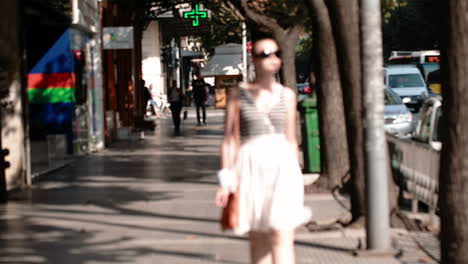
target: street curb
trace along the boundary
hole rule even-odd
[[[76,161],[76,158],[73,159],[68,161],[67,161],[62,164],[50,167],[49,168],[42,171],[36,172],[31,174],[32,183],[34,184],[35,183],[40,180],[44,177],[69,166],[74,162]]]
[[[366,232],[364,228],[356,229],[346,229],[346,228],[338,230],[326,231],[308,231],[306,227],[296,234],[296,239],[322,239],[331,238],[329,239],[338,238],[363,238],[366,236]],[[391,236],[399,235],[403,235],[408,234],[408,230],[397,228],[391,230]]]

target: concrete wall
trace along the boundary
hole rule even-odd
[[[89,110],[90,121],[89,125],[90,151],[96,151],[104,149],[104,123],[103,88],[102,63],[100,28],[100,14],[98,2],[97,0],[73,0],[73,24],[78,24],[90,32],[94,33],[88,41],[86,45],[87,49],[87,56],[88,72],[93,74],[90,76],[95,79],[89,84],[90,94],[93,93],[92,101],[90,101]]]
[[[101,150],[105,147],[104,143],[105,141],[104,130],[105,117],[104,113],[103,96],[103,84],[102,61],[102,55],[100,47],[101,43],[100,34],[94,35],[91,44],[93,48],[93,63],[94,81],[94,85],[93,89],[95,102],[94,109],[95,107],[95,116],[96,136],[92,150]],[[100,26],[98,22],[97,27],[100,31]]]
[[[25,155],[24,141],[23,111],[22,104],[20,54],[19,30],[18,1],[14,0],[2,0],[0,3],[0,48],[0,66],[6,69],[5,80],[0,85],[1,88],[5,87],[9,89],[7,97],[2,101],[2,105],[6,105],[2,114],[1,132],[3,148],[9,149],[10,153],[6,158],[11,164],[10,168],[6,169],[6,174],[7,188],[10,189],[19,187],[25,183],[25,164],[24,159]]]
[[[147,88],[152,83],[154,90],[151,92],[154,94],[164,94],[166,90],[165,86],[164,77],[161,66],[161,44],[160,29],[158,21],[153,21],[147,28],[143,33],[142,46],[142,64],[143,78],[146,82]]]

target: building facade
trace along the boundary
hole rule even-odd
[[[27,2],[25,6],[25,43],[27,58],[27,77],[26,87],[28,102],[28,118],[30,146],[30,161],[33,175],[42,171],[61,164],[67,156],[83,154],[104,148],[104,118],[102,92],[102,79],[100,31],[100,16],[97,0],[74,0],[68,2],[63,0],[60,7],[51,3],[38,1]]]

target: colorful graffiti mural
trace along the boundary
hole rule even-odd
[[[68,29],[63,33],[30,70],[28,76],[28,87],[27,92],[30,105],[30,127],[32,139],[41,139],[48,135],[55,134],[65,134],[67,138],[67,151],[72,153],[72,146],[73,136],[72,125],[76,99],[75,96],[75,90],[76,84],[74,55],[71,49],[70,39],[70,30]]]

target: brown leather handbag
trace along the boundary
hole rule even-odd
[[[223,208],[222,212],[221,221],[221,227],[223,231],[230,229],[233,229],[238,226],[239,218],[239,195],[238,191],[235,192],[230,194],[228,198],[227,205]]]

